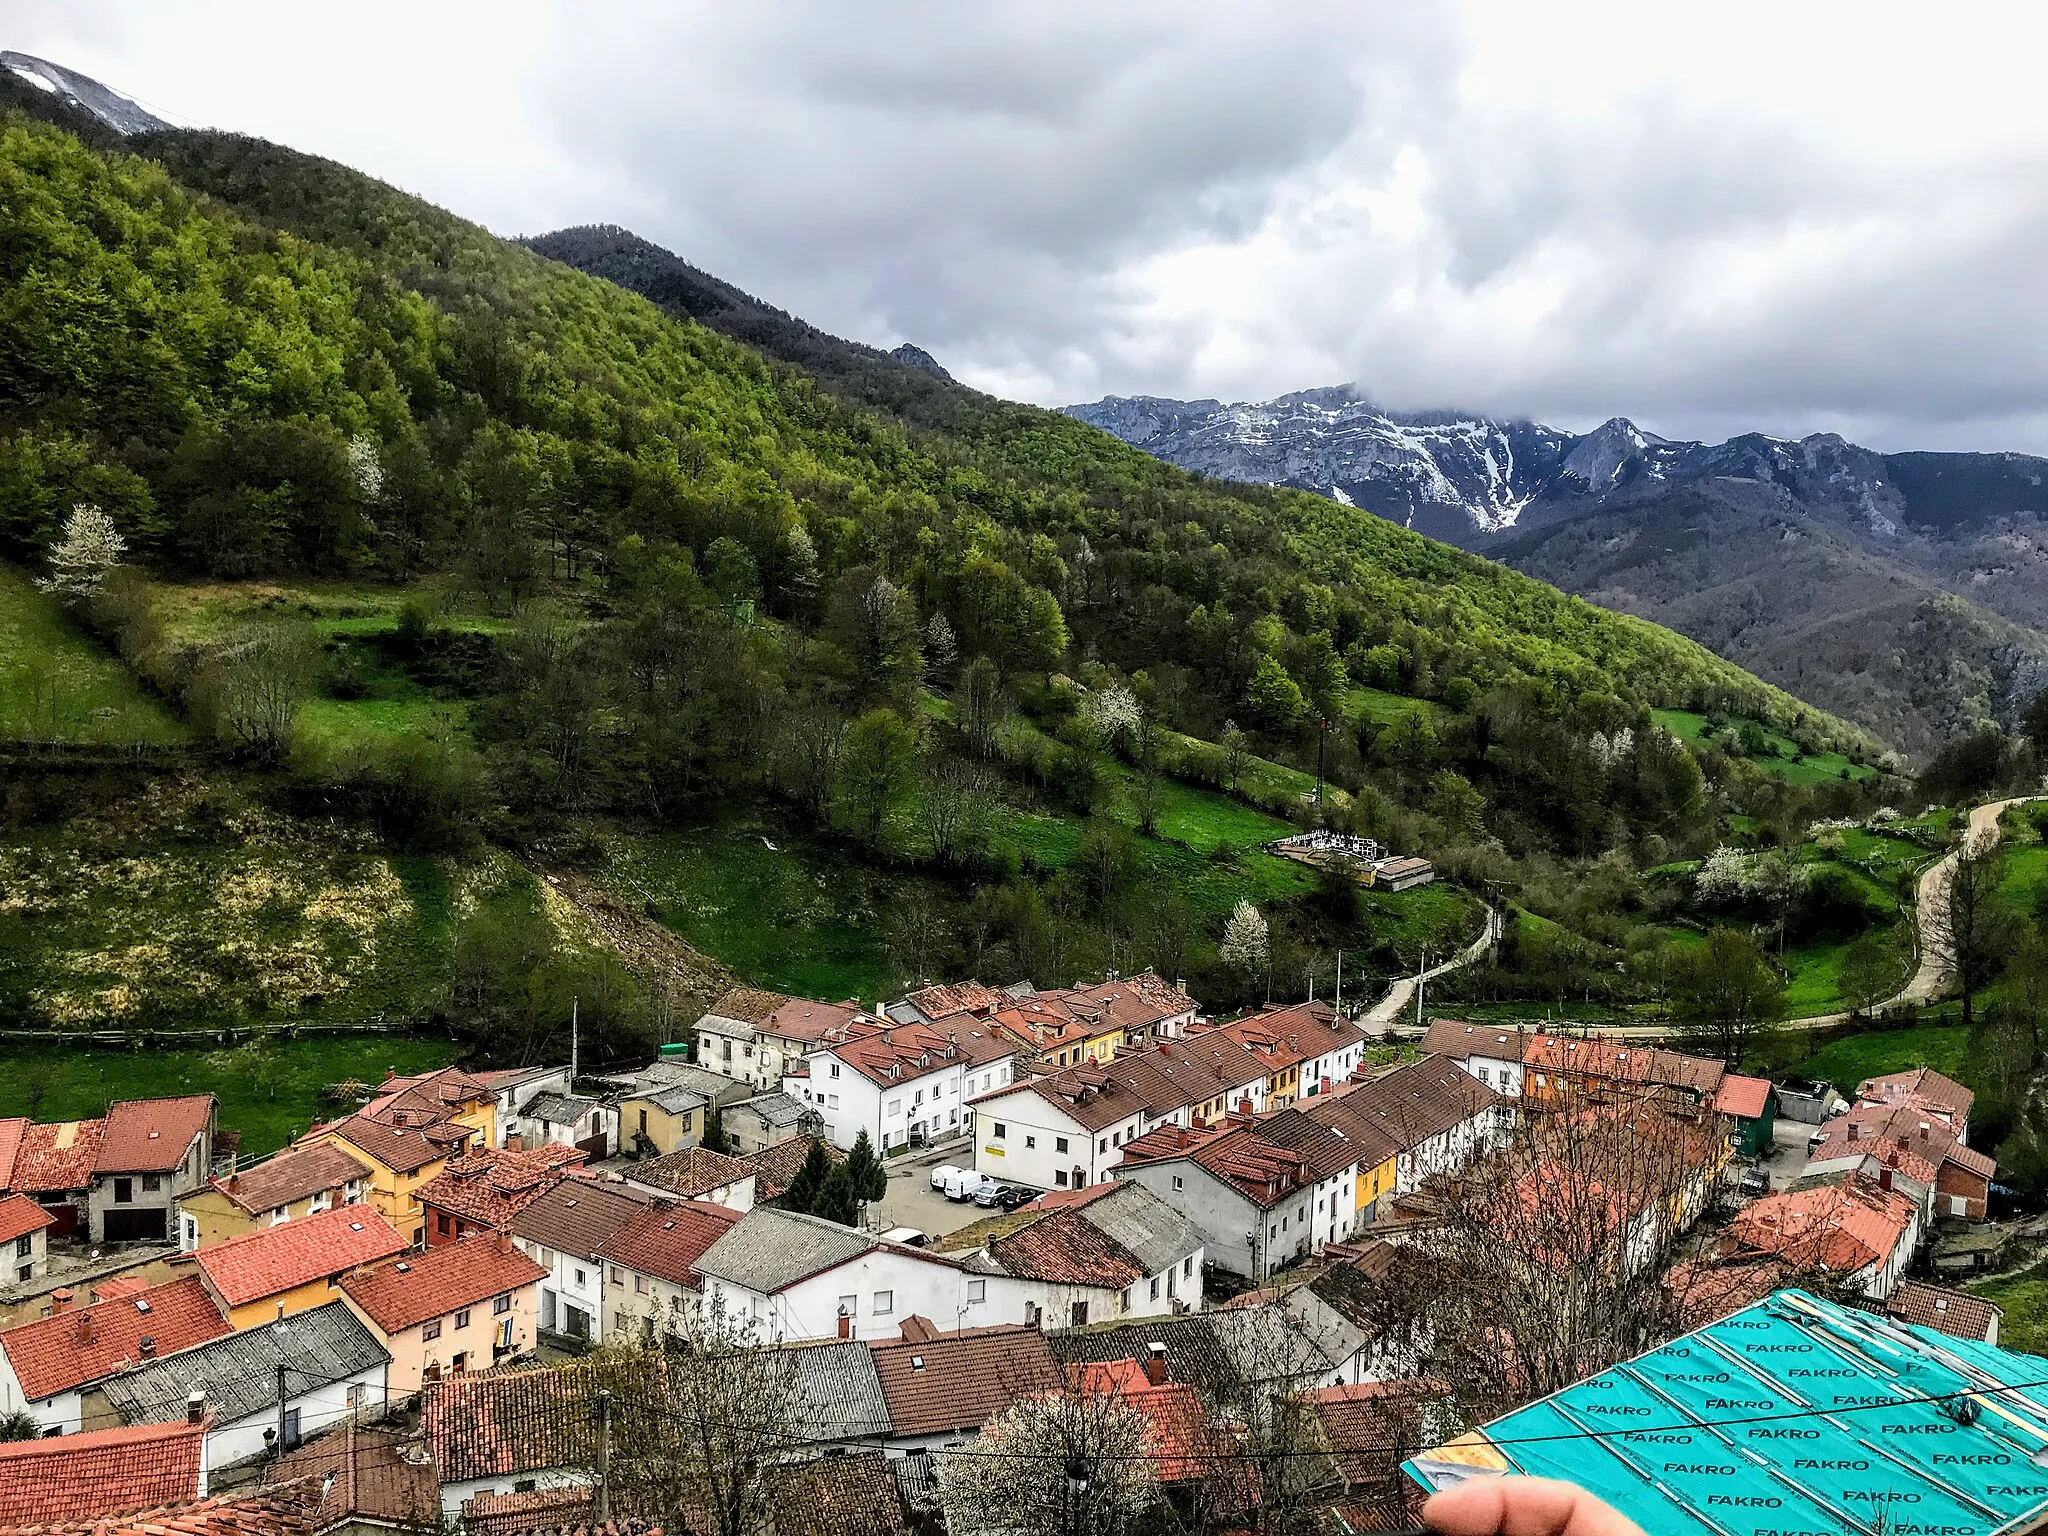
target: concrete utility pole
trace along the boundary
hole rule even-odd
[[[572,1044],[570,1070],[569,1092],[573,1095],[578,1072],[579,1050],[579,1012],[580,998],[572,996]]]
[[[1421,1029],[1423,1023],[1423,1000],[1425,980],[1428,969],[1428,949],[1422,950],[1418,965],[1415,993],[1416,1005],[1416,1026]]]
[[[608,1390],[601,1390],[597,1395],[596,1473],[597,1477],[594,1501],[595,1520],[601,1526],[611,1518],[609,1480],[609,1469],[611,1445],[612,1395]]]
[[[1335,986],[1335,1009],[1341,1017],[1342,1011],[1342,975],[1343,951],[1341,946],[1337,953],[1337,962]]]

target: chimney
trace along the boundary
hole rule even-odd
[[[1144,1363],[1146,1378],[1152,1386],[1163,1386],[1167,1380],[1167,1370],[1166,1347],[1163,1342],[1153,1341],[1147,1344],[1147,1357]]]
[[[50,1294],[51,1314],[55,1315],[70,1310],[74,1301],[74,1292],[67,1287],[59,1287]]]
[[[95,1338],[95,1324],[89,1309],[77,1312],[76,1336],[78,1343],[91,1346]]]
[[[155,1337],[151,1336],[142,1336],[139,1341],[138,1350],[140,1358],[147,1360],[155,1358],[157,1349]]]
[[[231,1173],[226,1181],[226,1188],[229,1193],[238,1192],[240,1185],[240,1178],[238,1173]]]
[[[205,1421],[206,1395],[203,1389],[195,1387],[188,1394],[186,1423],[196,1425]]]
[[[524,1150],[524,1137],[522,1132],[508,1133],[505,1139],[505,1149],[509,1151],[520,1152]]]
[[[842,1310],[837,1317],[837,1337],[841,1340],[851,1339],[851,1329],[852,1319],[846,1311]]]
[[[937,1331],[933,1323],[920,1315],[913,1314],[904,1318],[900,1326],[900,1335],[906,1342],[919,1343],[928,1342],[936,1337]]]

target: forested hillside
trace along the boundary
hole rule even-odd
[[[502,848],[605,887],[748,975],[869,988],[893,973],[1028,972],[1042,980],[1145,963],[1194,977],[1218,1003],[1259,994],[1279,970],[1314,975],[1339,946],[1391,968],[1454,939],[1477,910],[1453,889],[1408,900],[1319,886],[1256,847],[1292,822],[1326,820],[1429,854],[1470,889],[1532,900],[1576,861],[1608,856],[1626,866],[1700,852],[1769,827],[1794,832],[1881,794],[1873,743],[1656,626],[1593,606],[1324,499],[1201,481],[1072,419],[1004,404],[775,314],[624,236],[555,237],[548,246],[602,269],[598,255],[630,248],[663,305],[489,233],[346,169],[271,145],[210,133],[170,133],[95,148],[25,114],[0,119],[0,556],[40,574],[82,504],[104,509],[127,560],[70,603],[247,791],[273,806],[354,822],[405,855],[462,860]],[[845,896],[820,917],[813,959],[773,953],[733,913],[772,928],[791,877]],[[462,1010],[512,1016],[559,992],[556,980],[503,982],[478,957],[505,937],[473,934]],[[1275,936],[1259,965],[1224,961],[1222,921],[1238,903],[1269,911]],[[91,719],[26,671],[0,684],[53,721]],[[456,901],[448,953],[493,912]],[[1710,717],[1689,745],[1653,709]]]

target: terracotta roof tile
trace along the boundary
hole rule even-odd
[[[315,1529],[315,1513],[320,1501],[319,1484],[303,1480],[116,1514],[97,1514],[51,1524],[5,1527],[8,1536],[306,1536]]]
[[[386,1428],[368,1429],[347,1421],[339,1428],[310,1441],[279,1459],[270,1472],[273,1481],[316,1479],[315,1487],[326,1487],[315,1518],[316,1527],[324,1532],[350,1514],[415,1527],[435,1527],[440,1519],[438,1482],[430,1453],[417,1436]]]
[[[1418,1049],[1422,1055],[1438,1055],[1462,1062],[1475,1055],[1501,1061],[1522,1062],[1526,1046],[1526,1033],[1518,1028],[1474,1024],[1452,1019],[1432,1019]]]
[[[105,1123],[102,1119],[32,1124],[25,1130],[14,1163],[11,1188],[27,1194],[57,1193],[88,1188],[97,1159]]]
[[[405,1250],[410,1245],[382,1216],[364,1204],[336,1208],[253,1231],[200,1249],[195,1256],[200,1269],[227,1306],[236,1307],[286,1292],[319,1279],[341,1274]]]
[[[819,1536],[893,1536],[908,1529],[890,1458],[880,1451],[866,1451],[824,1458],[780,1468],[774,1473],[771,1497],[779,1529]]]
[[[43,1439],[0,1444],[0,1527],[71,1521],[193,1500],[199,1497],[204,1426],[179,1423],[92,1431]]]
[[[182,1163],[193,1141],[208,1130],[216,1104],[212,1094],[117,1102],[109,1108],[94,1169],[96,1173],[161,1173],[175,1170]]]
[[[1017,1231],[990,1240],[987,1253],[1010,1275],[1057,1284],[1080,1284],[1120,1290],[1145,1277],[1146,1272],[1125,1247],[1087,1221],[1081,1211],[1057,1210]]]
[[[420,1426],[443,1484],[517,1475],[555,1468],[583,1468],[594,1463],[596,1448],[593,1410],[600,1391],[610,1389],[621,1402],[661,1394],[661,1356],[653,1353],[543,1367],[524,1366],[474,1375],[459,1375],[426,1386],[422,1398]]]
[[[1766,1112],[1770,1103],[1772,1085],[1769,1080],[1731,1074],[1724,1078],[1714,1103],[1715,1109],[1722,1114],[1741,1119],[1760,1119]]]
[[[706,1010],[707,1014],[742,1023],[760,1025],[791,1000],[785,995],[748,987],[734,987],[725,992]]]
[[[1876,1077],[1858,1084],[1856,1095],[1858,1100],[1888,1103],[1912,1103],[1945,1111],[1953,1118],[1967,1121],[1974,1103],[1974,1092],[1933,1069],[1923,1067],[1905,1072]]]
[[[152,1339],[151,1353],[159,1358],[227,1334],[229,1324],[199,1278],[192,1276],[142,1291],[56,1314],[0,1332],[0,1344],[28,1402],[41,1401],[123,1370],[143,1359],[142,1339]]]
[[[1007,1325],[931,1333],[928,1337],[870,1342],[895,1436],[923,1435],[976,1427],[1023,1392],[1057,1388],[1061,1378],[1043,1334],[1029,1325]],[[907,1330],[914,1320],[906,1318],[903,1325]]]
[[[823,1147],[829,1161],[835,1164],[845,1161],[845,1153],[818,1138],[800,1135],[772,1144],[748,1159],[756,1174],[756,1202],[763,1203],[775,1199],[787,1190],[804,1164],[814,1143]]]
[[[290,1147],[238,1173],[214,1180],[214,1187],[231,1202],[253,1214],[263,1214],[325,1191],[339,1190],[349,1182],[368,1178],[369,1167],[341,1145],[324,1142],[300,1147]]]
[[[1634,1046],[1608,1040],[1553,1036],[1539,1033],[1529,1036],[1523,1061],[1530,1068],[1556,1073],[1560,1072],[1613,1081],[1639,1083],[1683,1089],[1709,1098],[1716,1094],[1727,1070],[1723,1062],[1652,1047]]]
[[[1223,1426],[1210,1424],[1200,1393],[1190,1384],[1171,1380],[1154,1383],[1141,1363],[1127,1359],[1083,1364],[1071,1368],[1079,1389],[1087,1395],[1113,1397],[1138,1414],[1144,1426],[1144,1444],[1154,1476],[1161,1484],[1212,1483],[1211,1493],[1230,1497],[1218,1484],[1249,1477],[1249,1467],[1233,1466],[1234,1438]]]
[[[1001,990],[989,987],[977,980],[970,980],[959,983],[931,985],[905,995],[903,1001],[912,1005],[928,1019],[937,1020],[950,1015],[971,1014],[986,1016],[993,1011],[1010,1006],[1015,1000]]]
[[[22,1194],[10,1194],[0,1199],[0,1244],[9,1243],[55,1224],[55,1219],[38,1203]]]
[[[565,1179],[530,1203],[512,1219],[510,1229],[513,1235],[558,1251],[589,1257],[626,1222],[649,1208],[653,1198],[620,1182],[582,1178]]]
[[[1363,1138],[1368,1126],[1376,1128],[1397,1150],[1410,1150],[1503,1101],[1502,1097],[1445,1058],[1430,1057],[1362,1082],[1343,1086],[1330,1093],[1296,1105],[1301,1112],[1322,1124],[1338,1127]]]
[[[634,1165],[629,1174],[633,1182],[661,1189],[679,1199],[694,1199],[743,1180],[756,1170],[744,1159],[709,1151],[699,1146],[668,1154]]]
[[[503,1234],[487,1234],[392,1261],[342,1279],[341,1288],[387,1336],[465,1306],[533,1284],[549,1272],[519,1252]]]
[[[435,1123],[423,1125],[402,1125],[376,1119],[364,1112],[320,1127],[313,1135],[337,1137],[355,1150],[397,1172],[412,1173],[434,1162],[460,1153],[475,1133],[461,1124]]]
[[[0,1189],[13,1188],[12,1177],[16,1158],[24,1137],[32,1123],[28,1117],[0,1117]]]
[[[1914,1206],[1901,1192],[1886,1190],[1853,1173],[1840,1183],[1762,1197],[1744,1208],[1729,1224],[1728,1235],[1754,1251],[1775,1254],[1802,1268],[1824,1268],[1837,1274],[1852,1274],[1870,1264],[1880,1263],[1895,1249],[1913,1222]]]
[[[2004,1309],[1980,1296],[1932,1285],[1916,1280],[1903,1281],[1886,1301],[1886,1310],[1895,1318],[1959,1338],[1988,1342]]]
[[[740,1213],[705,1201],[691,1201],[652,1207],[626,1222],[598,1250],[600,1258],[693,1290],[701,1289],[702,1280],[695,1266],[709,1248],[741,1221]]]
[[[586,1161],[586,1154],[579,1148],[552,1143],[526,1150],[487,1148],[454,1158],[435,1177],[419,1187],[417,1197],[422,1204],[460,1217],[474,1225],[504,1231],[518,1213]]]

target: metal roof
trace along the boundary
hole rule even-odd
[[[534,1095],[517,1113],[526,1117],[566,1126],[575,1126],[598,1105],[599,1101],[593,1098],[565,1094],[550,1090],[544,1090]]]
[[[317,1384],[358,1375],[390,1361],[390,1353],[344,1301],[337,1300],[279,1321],[232,1333],[105,1381],[100,1388],[125,1424],[164,1422],[184,1418],[190,1391],[204,1389],[210,1409],[224,1423],[276,1408],[279,1367],[288,1367],[287,1396],[295,1396]]]
[[[792,1415],[793,1433],[802,1440],[821,1443],[888,1436],[892,1424],[872,1352],[864,1341],[832,1341],[793,1348],[787,1354],[795,1410]]]
[[[1135,1182],[1121,1181],[1106,1194],[1080,1207],[1080,1217],[1129,1251],[1147,1275],[1156,1275],[1203,1247],[1204,1240],[1198,1229],[1180,1212],[1149,1189]]]
[[[1404,1469],[1425,1487],[1442,1488],[1477,1472],[1518,1472],[1569,1479],[1660,1536],[1761,1536],[1768,1532],[1964,1531],[1989,1536],[2031,1528],[2048,1506],[2048,1395],[2030,1389],[2048,1379],[2048,1361],[1833,1305],[1800,1290],[1783,1291],[1405,1462]]]

